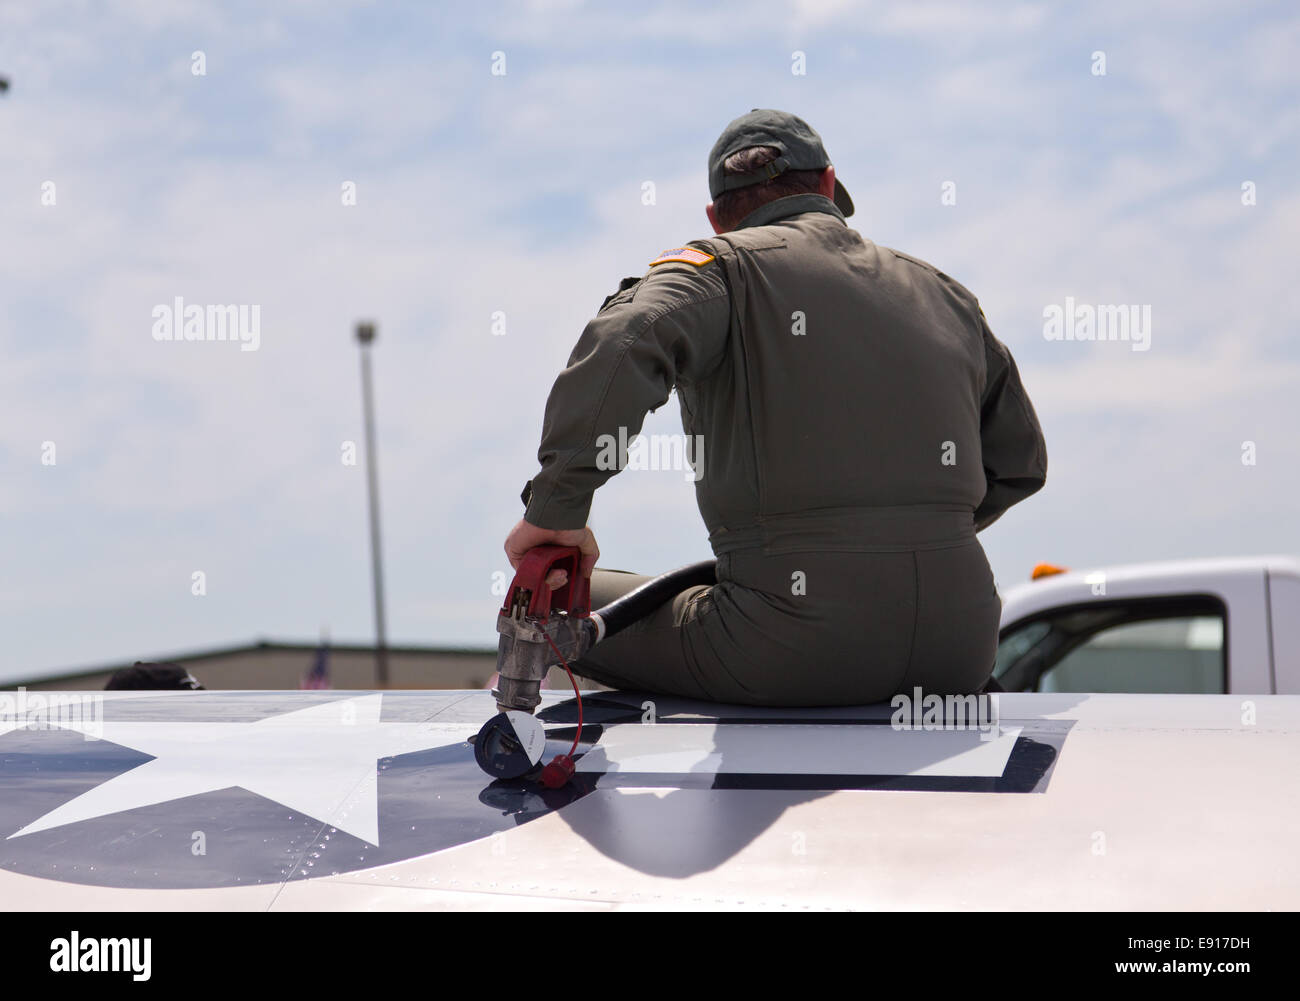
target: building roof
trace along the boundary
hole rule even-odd
[[[188,666],[196,662],[251,653],[311,653],[319,648],[320,642],[287,642],[262,639],[249,643],[210,648],[175,654],[143,656],[127,661],[73,668],[59,668],[33,672],[29,675],[12,677],[0,683],[0,687],[15,687],[29,683],[67,680],[94,675],[109,674],[131,666],[139,660],[182,663]],[[465,656],[496,656],[495,647],[473,647],[390,645],[386,648],[390,655]],[[330,653],[375,653],[374,644],[341,643],[329,642]]]

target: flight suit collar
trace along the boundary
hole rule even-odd
[[[847,226],[844,216],[829,198],[814,192],[781,197],[760,207],[745,217],[735,229],[740,229],[756,226],[766,225],[786,217],[807,212],[821,212],[833,215]]]

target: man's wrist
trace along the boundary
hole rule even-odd
[[[586,527],[591,505],[591,494],[577,504],[567,504],[560,501],[554,492],[544,480],[539,489],[535,489],[536,477],[526,483],[521,494],[521,500],[525,503],[524,521],[536,527],[557,531],[578,530]]]
[[[554,500],[534,495],[524,513],[524,521],[537,527],[555,531],[579,530],[586,527],[589,505],[579,510],[571,510],[555,504]]]

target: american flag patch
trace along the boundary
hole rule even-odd
[[[664,263],[673,262],[679,262],[691,264],[698,267],[702,266],[714,260],[714,256],[694,248],[682,247],[664,251],[657,258],[650,262],[651,267]]]

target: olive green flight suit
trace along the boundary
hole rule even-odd
[[[810,194],[784,197],[755,210],[735,231],[687,245],[714,257],[700,266],[679,262],[656,264],[641,280],[627,279],[587,326],[548,397],[539,458],[542,468],[526,490],[526,521],[548,529],[584,527],[594,491],[615,471],[599,460],[601,435],[630,439],[676,387],[685,433],[705,438],[696,496],[718,564],[718,584],[688,589],[651,616],[594,647],[575,669],[602,684],[740,704],[802,706],[863,704],[921,687],[928,695],[977,692],[992,672],[1001,608],[977,532],[1045,484],[1046,454],[1042,432],[1008,349],[990,332],[976,298],[960,284],[921,261],[863,239],[825,196]],[[597,569],[591,584],[594,608],[649,578]]]

